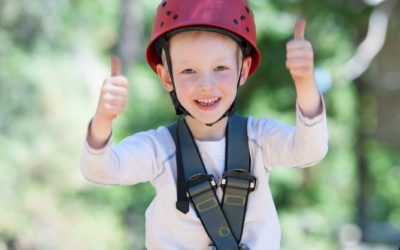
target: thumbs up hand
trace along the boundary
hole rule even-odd
[[[120,61],[118,57],[113,57],[112,60],[111,73],[111,77],[105,79],[102,86],[98,105],[95,117],[96,116],[105,120],[112,121],[120,114],[124,111],[128,98],[128,81],[125,77],[121,75],[121,68]]]
[[[304,32],[306,23],[304,19],[300,19],[296,24],[294,32],[294,38],[287,43],[287,56],[286,65],[295,83],[297,95],[297,102],[303,115],[309,118],[314,117],[322,112],[323,110],[322,100],[314,78],[314,66],[313,51],[311,43],[304,39]]]
[[[311,43],[304,38],[304,34],[305,28],[306,23],[304,19],[300,19],[296,24],[294,32],[294,38],[287,43],[287,53],[286,66],[290,73],[296,85],[301,84],[305,82],[314,82],[314,68],[313,51]]]
[[[112,125],[115,118],[123,112],[127,103],[128,97],[128,81],[125,77],[121,75],[121,67],[119,57],[112,57],[111,76],[105,79],[101,88],[99,101],[95,115],[90,123],[87,141],[90,146],[97,149],[104,147],[110,137],[112,129]]]

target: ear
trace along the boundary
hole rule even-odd
[[[159,64],[156,67],[157,74],[160,80],[161,85],[162,85],[167,92],[171,92],[174,88],[170,77],[167,68],[163,66],[165,65]]]
[[[240,79],[240,86],[244,85],[246,82],[248,77],[252,62],[252,58],[250,56],[246,56],[243,61],[243,65],[241,74]]]

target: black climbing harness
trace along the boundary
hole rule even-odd
[[[247,129],[247,118],[236,115],[229,117],[226,133],[225,171],[223,174],[220,185],[223,190],[223,195],[221,203],[219,202],[216,194],[217,184],[213,176],[208,174],[190,130],[185,120],[180,120],[168,127],[176,146],[177,172],[177,198],[176,208],[183,213],[189,212],[189,199],[190,199],[198,216],[200,219],[206,232],[213,243],[211,248],[221,250],[244,250],[249,248],[240,242],[242,236],[249,192],[254,191],[256,184],[256,178],[250,174],[250,165],[251,161],[248,144]]]

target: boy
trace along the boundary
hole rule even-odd
[[[177,0],[162,2],[158,8],[153,26],[152,38],[147,50],[147,60],[160,79],[162,85],[170,94],[177,114],[183,114],[184,118],[174,128],[162,126],[157,129],[137,133],[125,139],[117,145],[111,146],[112,123],[125,107],[128,94],[128,81],[120,73],[119,60],[112,59],[112,76],[104,81],[97,110],[90,124],[81,159],[81,171],[89,181],[105,184],[121,184],[130,185],[149,180],[156,191],[156,195],[146,212],[146,248],[151,249],[208,249],[212,246],[217,249],[280,249],[280,226],[268,183],[269,171],[276,166],[303,167],[315,164],[323,159],[327,151],[327,129],[324,105],[313,78],[313,52],[310,43],[304,39],[305,21],[299,21],[296,25],[293,40],[287,44],[287,66],[294,80],[297,93],[297,116],[296,127],[290,127],[269,119],[247,118],[245,132],[234,130],[227,136],[234,112],[237,90],[257,68],[260,57],[256,44],[253,14],[246,0],[222,0],[218,1]],[[244,134],[246,139],[244,143],[234,141],[232,145],[245,144],[237,152],[247,151],[251,159],[248,170],[227,171],[227,162],[233,154],[225,146],[233,140],[229,137]],[[194,174],[190,180],[182,175],[192,169],[194,165],[202,165],[207,174]],[[206,194],[217,195],[220,205],[212,204],[213,198],[197,202],[196,196]],[[245,178],[245,194],[235,193],[238,189],[226,187],[231,183],[241,185]],[[215,193],[211,188],[197,192],[204,181],[198,176],[210,178],[205,181],[216,188]],[[214,182],[226,183],[226,175],[229,181],[223,188],[214,186]],[[232,192],[230,203],[224,198],[227,192]],[[186,151],[191,147],[195,148],[195,153]],[[230,212],[224,207],[233,204]],[[188,206],[186,193],[192,202]],[[236,213],[239,218],[239,223],[234,219]],[[184,158],[191,154],[189,160]],[[185,128],[188,136],[184,136]]]

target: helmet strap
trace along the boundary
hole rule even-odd
[[[165,53],[166,57],[166,61],[168,70],[173,87],[173,90],[169,92],[171,99],[175,109],[176,115],[188,115],[192,117],[193,117],[180,103],[177,96],[175,89],[176,89],[174,81],[172,65],[171,57],[170,53],[169,44],[165,36],[161,36],[160,39],[161,46],[163,49]]]

